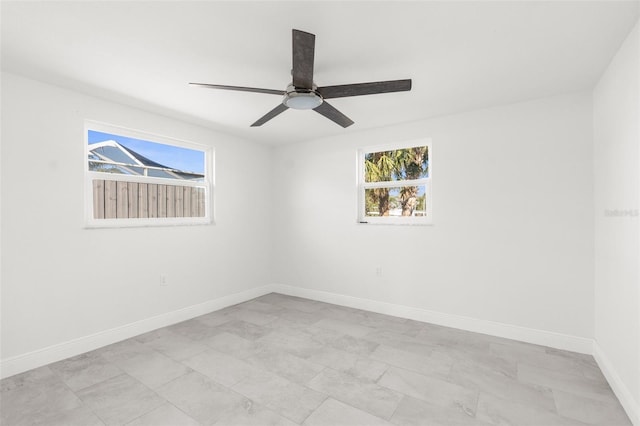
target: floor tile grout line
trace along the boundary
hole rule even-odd
[[[56,371],[52,370],[47,366],[49,369],[60,381],[81,403],[81,406],[86,408],[94,415],[104,424],[106,425],[106,421],[88,404],[82,399],[78,393],[70,388],[66,381],[62,379]],[[80,391],[81,389],[77,390]],[[109,379],[104,379],[107,380]]]
[[[126,375],[126,376],[135,381],[146,388],[164,401],[165,399],[160,395],[156,391],[140,381],[126,372],[123,371],[122,374],[109,378],[93,385],[87,387],[82,389],[88,389],[89,387],[98,385],[112,379]],[[108,422],[103,418],[88,404],[89,409],[106,425]],[[155,409],[154,408],[143,414],[147,414]],[[82,399],[78,394],[78,398]]]
[[[321,406],[330,398],[332,397],[328,395],[325,395],[325,397],[319,405],[306,416],[305,417],[302,421],[297,424],[301,425],[305,425],[304,424],[308,418],[312,416],[318,409]]]
[[[366,411],[361,408],[356,407],[349,402],[339,398],[336,396],[328,395],[329,397],[339,401],[356,409],[362,411],[366,412],[377,417],[382,418],[376,414]],[[396,393],[397,394],[402,395],[403,399],[407,395],[403,393],[379,384],[376,382],[370,382],[370,384],[374,384],[392,393]],[[354,376],[352,376],[347,373],[334,369],[330,367],[326,367],[323,371],[327,370],[331,370],[337,374],[343,374],[351,376],[354,379],[358,381],[369,382],[369,381],[362,380]],[[394,413],[397,408],[399,404],[394,408]]]
[[[391,423],[392,423],[391,420],[398,410],[398,409],[402,403],[408,396],[404,394],[401,395],[403,395],[401,399],[396,406],[393,412],[387,421]]]

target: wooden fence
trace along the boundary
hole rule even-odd
[[[205,217],[205,189],[198,187],[131,182],[108,180],[97,180],[93,181],[93,210],[95,219],[124,218]]]

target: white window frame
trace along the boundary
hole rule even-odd
[[[358,210],[357,223],[362,224],[389,225],[433,225],[433,202],[432,193],[433,186],[432,182],[433,172],[433,151],[431,139],[425,138],[422,139],[379,145],[363,147],[358,150],[357,161],[357,190]],[[428,177],[414,180],[406,180],[375,182],[365,182],[365,155],[368,153],[412,148],[418,146],[427,146],[429,158],[428,171]],[[425,185],[426,203],[426,216],[393,217],[389,216],[385,217],[366,216],[365,190],[373,188],[389,188],[405,186],[420,186]]]
[[[85,206],[84,210],[85,228],[153,227],[160,226],[195,225],[206,225],[214,223],[213,195],[214,181],[214,149],[209,146],[143,131],[91,120],[85,120],[84,131],[84,190]],[[184,180],[132,175],[125,175],[110,173],[90,171],[88,159],[89,152],[88,133],[91,130],[168,145],[196,150],[204,152],[205,170],[204,181],[198,182]],[[204,188],[205,196],[205,217],[173,217],[143,218],[115,218],[95,219],[93,209],[93,179],[117,181],[135,182]]]

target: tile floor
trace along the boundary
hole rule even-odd
[[[2,380],[0,424],[4,426],[23,425],[154,425],[261,425],[367,425],[631,425],[592,357],[278,294],[271,294]]]

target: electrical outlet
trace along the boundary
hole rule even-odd
[[[168,278],[166,274],[160,274],[160,286],[168,286]]]
[[[375,270],[376,276],[378,277],[382,277],[383,275],[383,270],[382,266],[377,266]]]

